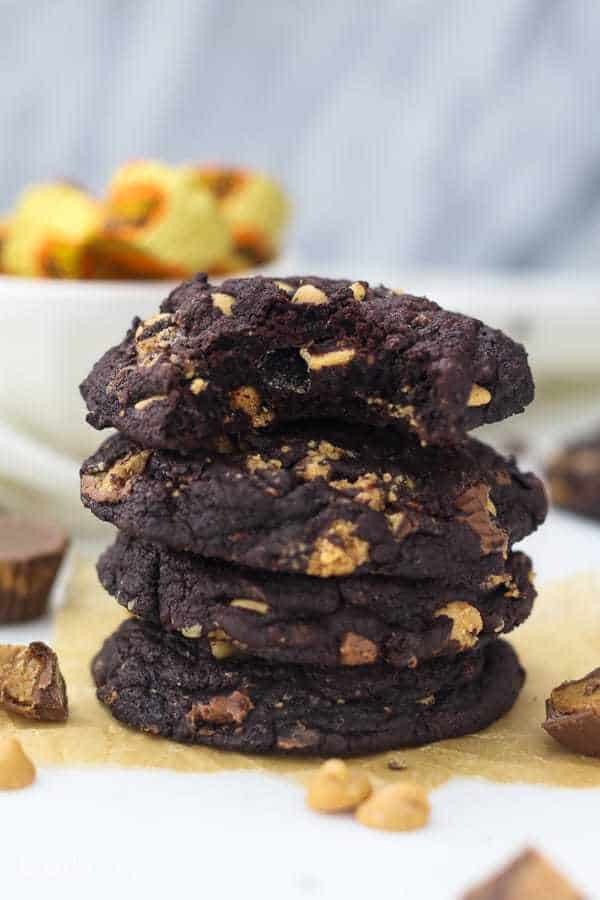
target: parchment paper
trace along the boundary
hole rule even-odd
[[[526,686],[514,710],[483,733],[419,748],[359,758],[355,764],[369,770],[376,782],[410,778],[432,788],[454,776],[482,777],[499,782],[522,782],[579,787],[600,786],[600,761],[571,754],[554,743],[539,727],[544,717],[544,701],[553,687],[564,679],[579,677],[600,664],[600,571],[547,586],[541,591],[533,617],[515,633],[513,641],[528,672]],[[187,772],[213,772],[230,769],[245,769],[305,778],[319,762],[246,756],[179,744],[130,730],[117,723],[96,699],[88,663],[104,639],[127,614],[105,594],[98,582],[92,562],[76,560],[67,590],[66,604],[58,614],[54,644],[68,687],[71,714],[66,724],[38,724],[0,712],[0,734],[16,734],[37,765],[117,765],[123,767],[161,767]],[[407,766],[400,772],[387,768],[391,758]]]

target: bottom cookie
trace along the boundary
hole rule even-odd
[[[253,659],[228,659],[221,663],[198,652],[197,644],[133,619],[124,623],[107,639],[91,665],[99,698],[118,720],[140,730],[179,741],[250,753],[277,753],[348,756],[423,744],[477,731],[492,723],[512,706],[522,686],[525,675],[511,646],[498,639],[481,650],[454,658],[435,660],[412,670],[398,670],[386,665],[334,670],[316,667],[276,666]]]

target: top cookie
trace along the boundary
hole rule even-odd
[[[423,443],[446,445],[458,442],[467,430],[520,412],[533,398],[533,383],[524,347],[475,319],[443,310],[432,301],[363,282],[294,277],[278,280],[262,277],[230,279],[214,287],[203,274],[181,285],[163,302],[160,314],[143,322],[137,319],[121,344],[104,354],[80,388],[89,410],[88,420],[95,428],[114,427],[146,448],[191,449],[204,446],[217,435],[234,435],[274,428],[295,420],[333,418],[414,432]]]

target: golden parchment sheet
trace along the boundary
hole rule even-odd
[[[525,688],[513,711],[482,733],[416,749],[395,751],[358,759],[354,763],[368,770],[376,781],[410,778],[432,788],[455,776],[481,777],[500,782],[522,782],[575,787],[600,786],[600,761],[568,753],[550,739],[539,726],[544,717],[544,701],[553,686],[565,679],[579,677],[600,664],[600,572],[580,576],[542,588],[533,617],[515,633],[513,641],[528,672]],[[0,734],[16,734],[37,765],[114,765],[124,767],[161,767],[186,772],[214,772],[231,768],[305,777],[317,763],[307,761],[248,756],[183,745],[132,731],[116,722],[96,699],[88,664],[103,640],[127,614],[100,588],[92,562],[78,560],[74,564],[64,607],[58,612],[54,643],[67,684],[70,703],[70,717],[66,724],[38,724],[0,712]],[[393,758],[407,767],[401,772],[389,770],[388,762]]]

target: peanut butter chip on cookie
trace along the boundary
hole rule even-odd
[[[310,284],[304,284],[296,290],[292,298],[291,302],[295,304],[318,305],[326,304],[328,301],[327,295],[320,289]]]
[[[355,282],[350,285],[350,290],[351,290],[355,300],[360,301],[364,300],[366,294],[366,290],[363,284],[359,282]]]
[[[215,292],[211,294],[212,306],[219,309],[222,314],[227,317],[231,317],[233,314],[233,307],[236,301],[236,298],[228,294],[220,292]]]
[[[269,611],[270,607],[266,602],[258,600],[241,598],[237,598],[230,601],[229,605],[235,608],[239,608],[254,612],[263,615]]]
[[[208,381],[202,378],[198,377],[193,379],[190,383],[190,390],[195,396],[205,391],[208,385]]]
[[[307,568],[307,574],[326,578],[350,574],[357,568],[365,563],[369,556],[369,543],[355,535],[356,526],[350,522],[341,519],[333,522],[324,534],[315,541],[315,548],[310,557]]]
[[[443,616],[452,620],[452,628],[449,639],[459,644],[461,650],[472,648],[477,643],[478,637],[483,628],[483,622],[480,612],[473,606],[463,601],[454,601],[435,612],[435,618]]]
[[[300,348],[300,355],[305,361],[310,369],[318,371],[323,368],[335,366],[345,366],[355,357],[355,349],[340,349],[319,354],[313,354],[306,348]]]
[[[230,395],[231,408],[243,411],[247,415],[255,428],[260,428],[265,427],[273,420],[273,414],[265,407],[261,406],[261,399],[257,390],[252,386],[246,385],[233,390]]]
[[[134,408],[139,411],[139,410],[143,410],[157,402],[169,399],[168,398],[167,395],[161,394],[163,395],[155,395],[142,399],[138,401],[134,404]]]
[[[467,407],[477,407],[489,404],[492,398],[490,391],[478,384],[474,383],[471,388],[467,403]]]

